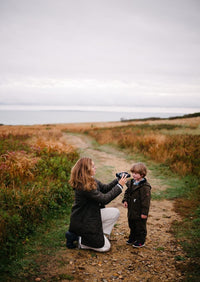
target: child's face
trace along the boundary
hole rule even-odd
[[[140,173],[136,172],[132,172],[133,179],[137,182],[143,179],[143,177]]]

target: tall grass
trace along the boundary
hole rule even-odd
[[[134,152],[138,152],[143,154],[158,162],[162,163],[169,167],[180,175],[184,176],[188,174],[193,174],[200,177],[200,145],[200,135],[188,135],[184,134],[178,135],[174,135],[159,133],[164,128],[168,128],[171,130],[175,130],[178,126],[173,125],[147,126],[142,125],[140,126],[129,126],[91,130],[87,131],[90,135],[96,139],[100,144],[112,143],[122,148],[128,149]]]
[[[62,139],[62,133],[57,131],[43,131],[42,137],[40,131],[33,134],[26,133],[26,129],[19,132],[9,132],[0,134],[0,183],[1,187],[0,192],[0,263],[2,269],[18,254],[28,238],[34,231],[38,225],[45,221],[50,217],[57,213],[63,212],[71,206],[73,194],[71,188],[68,184],[69,175],[72,166],[78,157],[78,153],[74,150],[72,146],[66,144]]]

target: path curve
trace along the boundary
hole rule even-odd
[[[184,281],[184,276],[179,267],[179,262],[175,258],[184,256],[183,252],[170,231],[172,221],[180,219],[173,209],[173,201],[164,200],[162,201],[151,201],[150,211],[147,226],[148,233],[145,248],[136,249],[126,244],[129,232],[127,221],[127,210],[122,206],[121,201],[123,197],[123,193],[111,202],[108,206],[117,207],[120,211],[120,217],[115,227],[112,232],[111,241],[112,249],[107,253],[98,253],[88,250],[74,250],[64,249],[59,252],[52,263],[48,265],[49,277],[55,274],[64,275],[64,277],[74,277],[73,281],[104,281],[102,282],[112,281]],[[93,159],[97,168],[97,178],[104,183],[107,183],[114,178],[116,172],[124,170],[129,170],[133,161],[127,161],[126,156],[124,153],[112,148],[103,150],[95,149],[90,138],[84,135],[67,133],[65,136],[66,142],[72,145],[78,149],[81,156],[87,156]],[[149,171],[147,178],[151,184],[153,190],[162,188],[158,180],[154,179]],[[61,266],[59,261],[63,261]],[[68,281],[68,279],[61,281]]]

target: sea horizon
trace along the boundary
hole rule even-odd
[[[200,111],[200,107],[187,107],[183,108],[171,107],[146,107],[137,106],[133,107],[89,106],[45,106],[27,105],[29,106],[21,105],[0,105],[0,124],[7,125],[23,125],[46,124],[72,123],[93,122],[114,122],[124,120],[134,119],[153,118],[168,118],[176,116],[182,116],[186,114],[192,114]]]

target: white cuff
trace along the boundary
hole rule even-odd
[[[121,188],[121,190],[123,190],[123,186],[122,185],[118,183],[117,186]]]

